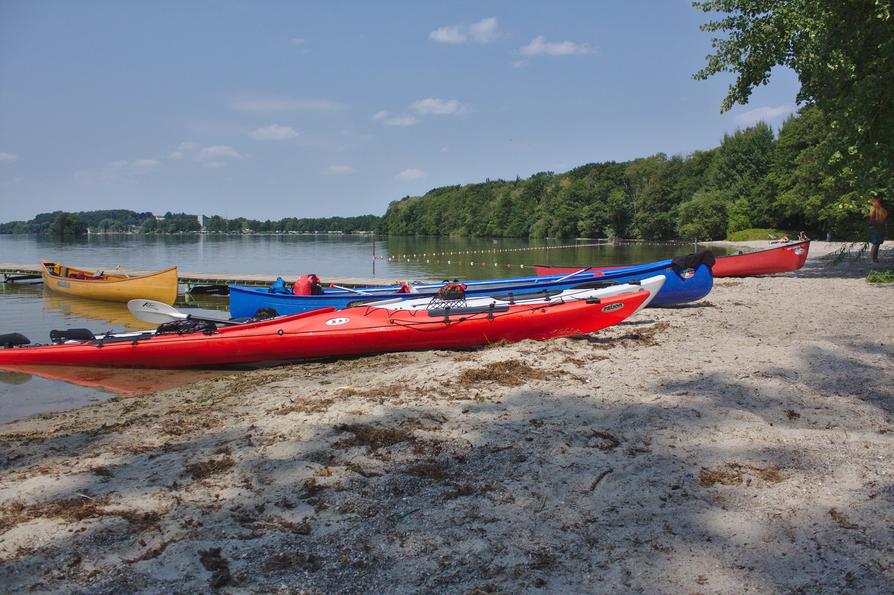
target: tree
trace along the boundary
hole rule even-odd
[[[689,200],[679,205],[677,227],[680,237],[686,239],[714,240],[725,239],[727,234],[727,200],[724,193],[715,190],[698,192]]]
[[[696,79],[705,79],[720,72],[734,72],[736,77],[722,103],[722,112],[737,104],[745,105],[756,87],[767,84],[774,66],[787,66],[797,73],[801,86],[796,101],[815,105],[828,116],[832,151],[828,166],[832,171],[853,179],[854,191],[861,195],[866,189],[891,186],[891,164],[894,160],[894,95],[891,91],[891,77],[894,67],[894,25],[891,0],[709,0],[694,3],[695,7],[705,12],[722,12],[725,16],[702,25],[702,30],[721,35],[713,39],[714,53],[707,57],[707,66],[694,75]]]
[[[767,175],[770,170],[774,148],[774,139],[772,130],[764,123],[760,123],[753,127],[725,135],[720,146],[714,153],[714,157],[707,171],[707,183],[709,188],[722,192],[730,202],[735,204],[735,210],[738,216],[730,219],[730,232],[753,227],[766,227],[771,225],[774,220],[772,193],[767,182]]]
[[[77,215],[64,212],[60,212],[55,218],[50,226],[49,231],[50,235],[57,239],[69,239],[86,236],[88,231],[87,226]]]

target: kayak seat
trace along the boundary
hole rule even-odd
[[[509,310],[509,305],[490,305],[486,306],[462,307],[452,308],[448,307],[432,309],[428,310],[428,317],[440,317],[452,315],[472,314],[496,312],[505,312]]]
[[[110,335],[104,335],[94,338],[91,344],[101,345],[113,343],[128,342],[135,344],[139,341],[147,340],[152,338],[156,335],[151,331],[147,331],[135,336],[133,335],[118,336]]]
[[[0,335],[0,344],[5,348],[10,348],[31,343],[29,339],[20,333],[10,333],[6,334]]]
[[[77,329],[57,330],[50,330],[50,339],[52,343],[57,344],[65,343],[67,341],[89,341],[95,338],[94,334],[89,329],[81,328],[75,328]]]

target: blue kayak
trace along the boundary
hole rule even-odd
[[[664,285],[649,306],[667,306],[696,301],[706,296],[711,290],[713,283],[710,267],[700,263],[695,269],[684,269],[675,265],[671,260],[600,271],[584,271],[568,275],[539,276],[464,282],[468,297],[511,293],[515,295],[587,287],[602,283],[627,283],[662,274],[667,277]],[[252,317],[260,308],[271,308],[281,315],[289,315],[325,307],[341,309],[371,301],[390,299],[408,299],[435,297],[443,283],[415,285],[412,293],[398,293],[399,286],[367,288],[361,288],[353,292],[340,289],[326,289],[319,295],[297,295],[272,291],[268,288],[230,285],[230,313],[233,318]]]

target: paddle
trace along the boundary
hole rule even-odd
[[[128,302],[127,306],[132,315],[137,318],[144,321],[159,324],[175,320],[185,320],[189,319],[227,325],[237,325],[242,323],[225,320],[200,317],[184,313],[166,304],[157,301],[144,299],[135,299]]]
[[[362,291],[347,287],[340,286],[330,282],[329,287],[344,290],[355,293],[363,295],[371,295],[370,293]]]
[[[570,274],[564,276],[556,280],[556,282],[564,281],[565,280],[576,275],[587,271],[593,268],[594,267],[587,267],[580,270],[574,272]]]

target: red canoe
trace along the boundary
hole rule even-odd
[[[742,277],[780,273],[796,271],[802,267],[807,259],[810,241],[799,242],[786,244],[761,251],[718,257],[712,268],[712,274],[714,278],[725,277]],[[566,267],[542,265],[535,265],[537,276],[570,274],[581,270],[583,267]],[[602,271],[621,267],[615,266],[595,267],[587,270],[597,274]]]
[[[803,266],[807,258],[810,244],[809,240],[804,242],[791,243],[755,252],[732,255],[718,258],[712,270],[714,277],[743,277],[796,271]]]
[[[223,327],[209,334],[156,334],[152,331],[98,337],[94,340],[42,346],[23,346],[0,349],[0,367],[33,364],[149,368],[176,368],[284,361],[398,351],[468,347],[502,341],[539,340],[590,333],[618,323],[630,316],[650,294],[643,290],[597,300],[476,308],[416,312],[383,308],[359,307],[340,310],[329,308],[252,323]]]

